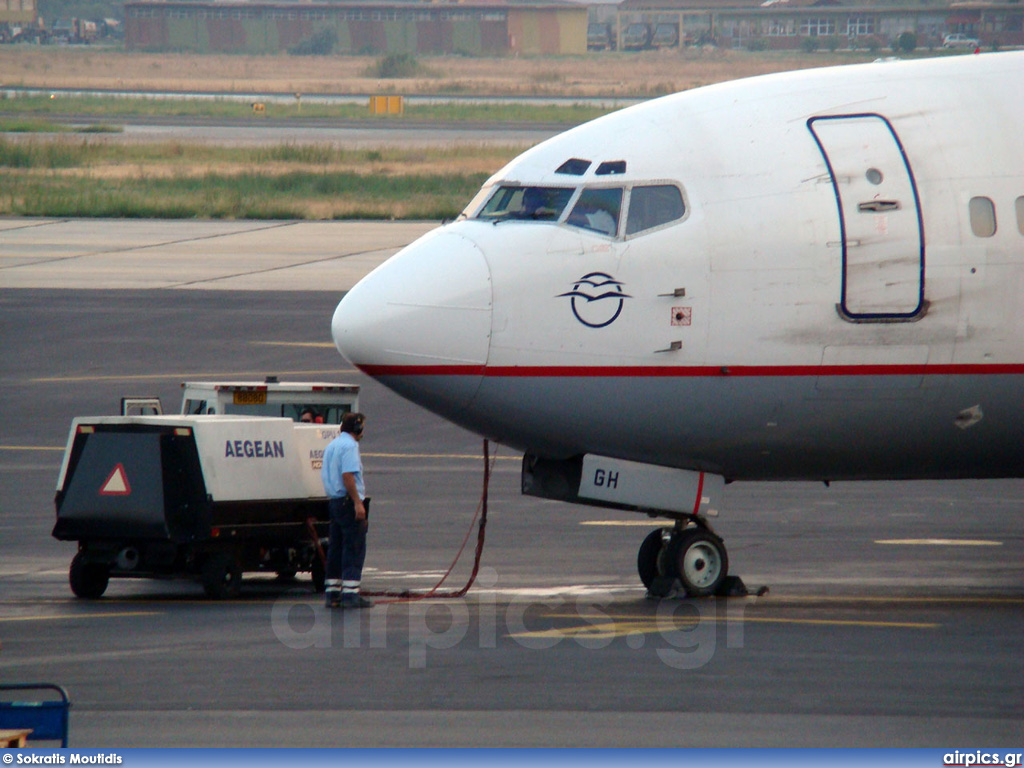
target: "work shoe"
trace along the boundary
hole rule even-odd
[[[358,594],[345,594],[341,597],[340,604],[341,608],[346,609],[357,609],[370,608],[374,605],[373,601]]]
[[[325,594],[325,606],[328,608],[337,608],[342,607],[342,602],[341,593],[338,591],[327,591]]]

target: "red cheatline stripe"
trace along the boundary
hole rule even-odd
[[[693,511],[693,515],[698,515],[700,508],[702,497],[702,493],[705,477],[705,473],[700,471],[699,477],[699,481],[697,490],[695,503]]]
[[[371,376],[477,376],[519,378],[546,377],[723,377],[881,376],[922,375],[1024,375],[1024,364],[966,364],[928,365],[901,365],[747,366],[495,366],[473,365],[357,365],[361,370]]]

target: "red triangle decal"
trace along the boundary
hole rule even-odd
[[[107,479],[101,487],[98,495],[111,496],[126,496],[131,494],[131,488],[123,464],[118,463]]]

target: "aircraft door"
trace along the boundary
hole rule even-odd
[[[841,297],[838,308],[844,318],[861,322],[917,319],[924,312],[924,233],[916,184],[908,158],[893,126],[878,113],[812,117],[807,124],[826,161],[837,201],[841,237],[842,269]]]

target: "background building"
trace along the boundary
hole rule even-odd
[[[317,39],[329,41],[333,52],[347,54],[375,54],[379,53],[501,55],[510,53],[533,54],[581,54],[586,52],[587,7],[553,0],[544,3],[496,4],[405,2],[370,3],[326,2],[277,3],[249,2],[167,2],[163,0],[142,0],[125,4],[125,43],[127,49],[214,52],[273,53],[316,43]]]
[[[35,27],[37,23],[37,9],[36,0],[0,0],[0,40],[9,41],[16,35],[20,35],[23,27]]]
[[[724,47],[762,49],[791,49],[806,47],[808,41],[821,47],[850,48],[887,48],[903,33],[913,33],[918,46],[938,47],[947,34],[962,33],[978,39],[983,45],[1024,46],[1024,9],[1019,2],[927,2],[892,2],[860,0],[625,0],[618,7],[615,20],[618,38],[627,49],[631,41],[643,39],[643,25],[650,29],[648,47],[655,47],[655,32],[658,26],[676,28],[682,44],[711,42]],[[671,41],[672,34],[662,36]]]

